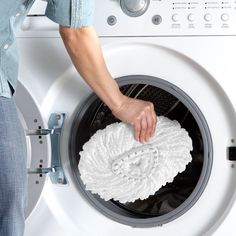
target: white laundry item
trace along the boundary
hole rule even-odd
[[[192,149],[192,141],[185,129],[181,127],[178,121],[170,119],[161,115],[158,120],[154,136],[150,138],[148,142],[143,144],[135,140],[133,134],[133,126],[122,122],[109,125],[104,129],[98,131],[83,145],[83,149],[80,153],[80,159],[78,167],[80,172],[82,181],[85,185],[85,189],[90,191],[95,194],[99,194],[105,201],[113,199],[122,203],[128,202],[132,202],[138,199],[144,200],[154,193],[168,182],[172,182],[175,176],[179,173],[185,170],[186,166],[192,159],[190,152]]]

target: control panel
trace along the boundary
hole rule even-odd
[[[100,0],[96,0],[95,20],[94,24],[99,35],[108,36],[149,36],[168,35],[172,36],[195,35],[236,35],[236,0],[221,1],[213,0],[206,1],[200,0],[186,1],[156,0],[102,0],[102,5]]]
[[[216,35],[223,36],[231,35],[236,36],[236,0],[221,1],[213,0],[188,0],[127,0],[95,0],[95,6],[94,26],[99,36],[195,36],[207,36]],[[46,31],[50,32],[58,30],[58,25],[54,23],[44,16],[47,3],[46,1],[36,1],[29,13],[29,14],[22,27],[23,31]]]

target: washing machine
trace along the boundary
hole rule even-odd
[[[112,76],[118,83],[122,92],[128,96],[154,102],[156,113],[179,121],[188,132],[193,141],[192,161],[188,164],[184,172],[178,174],[172,183],[168,183],[147,199],[123,204],[115,200],[105,201],[97,195],[85,190],[78,168],[80,159],[79,152],[86,141],[98,130],[118,121],[104,103],[96,96],[73,66],[58,32],[58,25],[51,21],[44,15],[46,2],[36,1],[17,35],[17,40],[20,56],[19,78],[15,97],[20,119],[25,130],[25,140],[27,148],[28,186],[28,206],[26,210],[26,221],[25,236],[47,236],[51,235],[66,236],[113,236],[123,235],[128,236],[155,235],[164,236],[179,235],[183,236],[234,235],[234,220],[236,216],[235,196],[236,192],[236,118],[235,114],[236,100],[235,88],[236,34],[236,4],[235,0],[223,1],[208,1],[118,0],[97,0],[96,5],[94,25],[100,40],[106,64]]]

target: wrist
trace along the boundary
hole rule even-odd
[[[114,113],[117,113],[123,106],[125,99],[126,101],[126,96],[124,95],[120,92],[120,93],[117,97],[116,95],[116,99],[114,96],[114,101],[112,102],[110,108],[109,106],[110,110]]]

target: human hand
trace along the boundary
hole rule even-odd
[[[122,102],[121,106],[116,109],[112,109],[112,114],[122,121],[130,124],[134,126],[134,136],[136,140],[142,143],[147,142],[151,136],[153,136],[155,132],[157,120],[157,116],[155,112],[153,103],[149,102],[150,101],[145,101],[124,96],[123,102]]]

